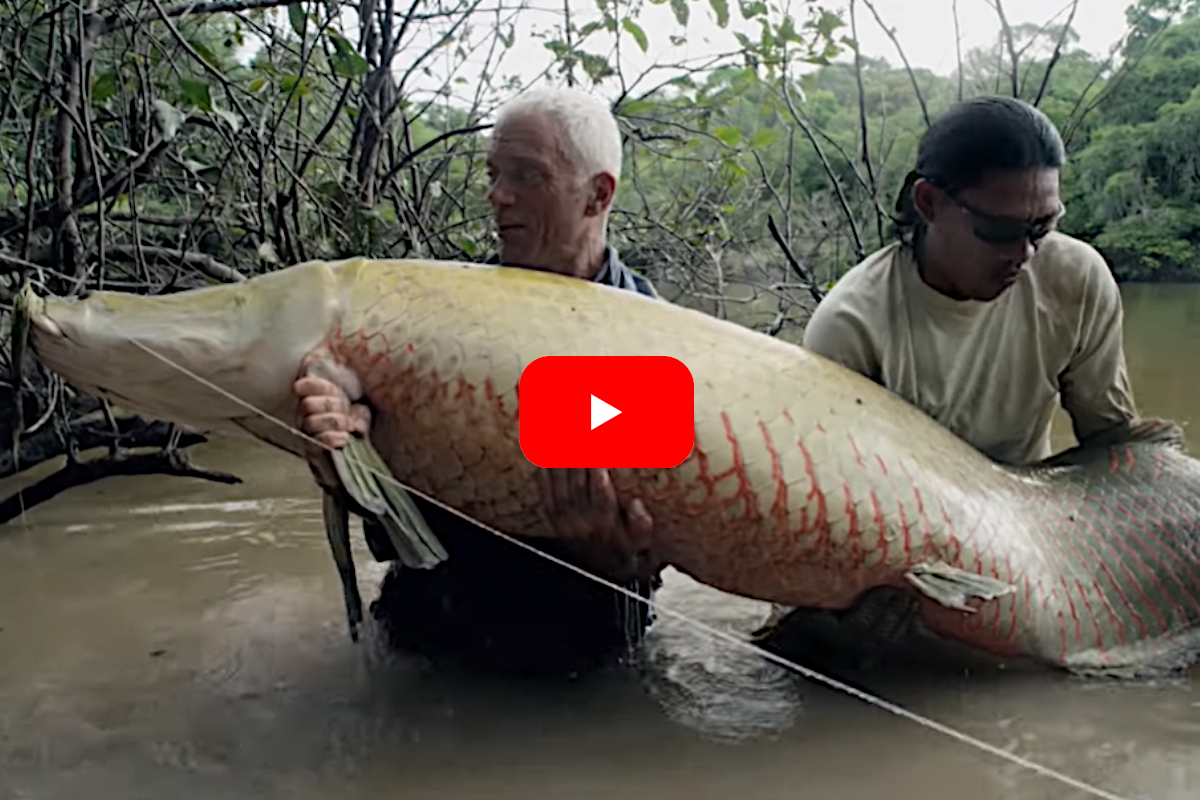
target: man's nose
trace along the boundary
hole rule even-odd
[[[505,206],[514,204],[514,200],[512,192],[506,187],[503,181],[497,180],[492,184],[487,196],[488,201],[495,207]]]
[[[1028,236],[1021,238],[1020,247],[1020,263],[1026,263],[1032,259],[1036,252],[1037,246]]]
[[[1013,242],[1004,246],[1003,251],[1007,253],[1009,258],[1016,263],[1023,264],[1031,260],[1036,252],[1036,246],[1027,236],[1023,236],[1019,241]]]

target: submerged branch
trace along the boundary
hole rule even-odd
[[[89,461],[72,463],[30,487],[16,493],[0,503],[0,524],[8,522],[37,505],[44,502],[69,489],[110,477],[160,475],[197,478],[225,484],[241,484],[241,479],[233,475],[194,466],[177,449],[144,454],[132,454],[123,452]]]
[[[23,439],[20,446],[19,470],[13,460],[11,448],[0,452],[0,480],[9,477],[21,471],[61,456],[67,455],[69,451],[82,452],[101,447],[135,449],[155,447],[164,448],[171,443],[172,425],[164,422],[149,423],[136,416],[115,418],[115,430],[105,419],[78,419],[73,421],[66,435],[54,426],[47,426]],[[182,448],[205,442],[207,437],[193,433],[183,433],[175,446]]]

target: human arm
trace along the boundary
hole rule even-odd
[[[805,349],[832,360],[877,382],[882,382],[881,369],[868,328],[858,314],[845,303],[839,294],[831,293],[818,305],[806,325],[802,345]]]
[[[1059,379],[1062,406],[1071,418],[1076,439],[1083,445],[1090,439],[1120,426],[1132,425],[1138,418],[1128,375],[1123,345],[1123,308],[1118,286],[1102,256],[1094,250],[1089,255],[1094,261],[1087,273],[1083,292],[1082,309],[1078,342],[1069,362]]]
[[[594,559],[605,562],[612,574],[618,578],[642,576],[654,568],[644,560],[654,522],[639,498],[623,503],[619,501],[607,469],[540,469],[537,473],[543,511],[556,536],[576,543]],[[333,381],[305,372],[292,386],[299,399],[303,416],[302,429],[326,447],[341,449],[352,435],[368,436],[371,424],[371,410],[364,404],[351,402],[345,391]],[[328,470],[327,458],[312,459],[320,478],[332,487],[337,485],[337,477]]]
[[[623,502],[618,498],[609,470],[601,468],[589,469],[569,469],[543,468],[538,471],[538,482],[542,500],[542,508],[551,527],[559,538],[577,543],[587,550],[591,560],[600,560],[609,572],[618,579],[647,576],[655,571],[657,564],[651,562],[649,552],[654,521],[639,497]]]

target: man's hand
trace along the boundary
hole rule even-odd
[[[317,359],[307,360],[300,377],[293,383],[293,391],[299,398],[303,416],[301,429],[326,447],[340,449],[346,446],[351,435],[355,433],[367,437],[371,424],[371,410],[364,404],[352,403],[346,392],[334,382],[316,374],[321,368]],[[338,487],[340,483],[332,462],[325,451],[309,443],[309,465],[319,484],[331,489]]]
[[[588,546],[590,554],[597,556],[604,552],[606,561],[617,562],[611,564],[612,571],[622,578],[652,571],[655,565],[644,562],[650,547],[654,521],[639,498],[623,505],[619,500],[607,469],[542,469],[537,473],[544,511],[551,526],[560,538]]]
[[[349,398],[343,390],[331,381],[315,376],[310,375],[299,378],[293,385],[293,390],[301,399],[301,409],[304,415],[301,429],[328,447],[339,449],[346,445],[351,434],[368,435],[371,424],[371,410],[364,404],[350,402]]]

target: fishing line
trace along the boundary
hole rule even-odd
[[[1135,800],[1097,787],[965,733],[780,656],[752,643],[648,599],[624,587],[543,551],[479,521],[400,481],[390,473],[386,474],[359,462],[363,468],[407,491],[413,493],[510,543],[533,553],[634,600],[651,606],[656,613],[665,613],[712,636],[744,649],[806,677],[942,734],[1051,779],[1105,800]],[[313,437],[247,402],[142,343],[126,337],[127,341],[253,413],[328,452],[336,451]]]

